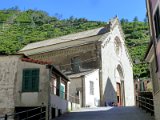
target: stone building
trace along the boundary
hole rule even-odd
[[[99,80],[100,102],[102,106],[115,102],[116,103],[123,106],[123,105],[130,106],[134,105],[134,89],[133,78],[132,63],[125,44],[125,40],[123,32],[119,21],[117,17],[108,22],[105,27],[98,28],[64,36],[60,37],[29,44],[18,52],[23,53],[28,56],[35,59],[46,60],[53,63],[55,65],[67,75],[84,72],[95,69],[99,69]]]
[[[154,107],[156,120],[160,120],[160,113],[159,115],[160,107],[160,41],[159,43],[160,39],[160,0],[146,0],[147,6],[148,19],[149,23],[150,31],[150,43],[148,48],[147,53],[145,57],[146,61],[149,62],[150,66],[150,71],[152,82],[153,89]]]
[[[46,112],[46,120],[48,115],[53,118],[63,113],[68,111],[68,90],[69,92],[68,85],[69,79],[52,65],[48,62],[46,62],[25,57],[22,55],[12,55],[8,56],[0,56],[0,116],[4,115],[5,114],[11,114],[42,106],[43,104],[44,109]],[[22,117],[27,117],[21,113],[20,117],[18,114],[19,119],[22,119]],[[37,114],[38,111],[32,111],[36,114]],[[48,108],[49,106],[50,110],[48,112]],[[40,118],[33,118],[34,120]],[[49,85],[50,82],[50,87]]]

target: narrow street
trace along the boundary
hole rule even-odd
[[[154,120],[154,117],[142,110],[138,108],[134,107],[117,107],[113,108],[109,107],[101,107],[97,108],[83,108],[77,111],[71,112],[64,115],[60,117],[56,118],[56,120]]]

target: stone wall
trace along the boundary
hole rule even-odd
[[[98,66],[97,62],[96,62],[97,60],[96,55],[97,57],[95,44],[86,44],[86,45],[71,47],[70,49],[70,47],[65,49],[57,50],[51,52],[35,55],[30,56],[31,58],[41,60],[47,61],[51,62],[59,68],[64,71],[68,71],[72,70],[71,65],[71,58],[76,57],[78,57],[80,59],[81,63],[81,67],[82,69],[93,68],[97,68]]]
[[[158,92],[154,95],[154,102],[155,116],[156,120],[160,120],[160,113],[159,115],[160,107],[160,91]]]
[[[15,83],[17,75],[17,69],[18,61],[19,57],[17,56],[1,56],[0,59],[0,115],[2,115],[8,113],[12,113],[14,112],[15,100],[16,99],[15,96],[14,91],[15,87]]]

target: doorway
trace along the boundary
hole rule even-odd
[[[117,85],[117,105],[120,106],[122,105],[121,100],[121,84],[120,83],[116,83]]]

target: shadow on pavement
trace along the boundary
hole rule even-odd
[[[73,112],[67,113],[62,116],[55,119],[53,120],[154,120],[154,117],[149,114],[148,114],[144,111],[143,111],[136,107],[100,107],[98,108],[83,108],[79,110]]]

